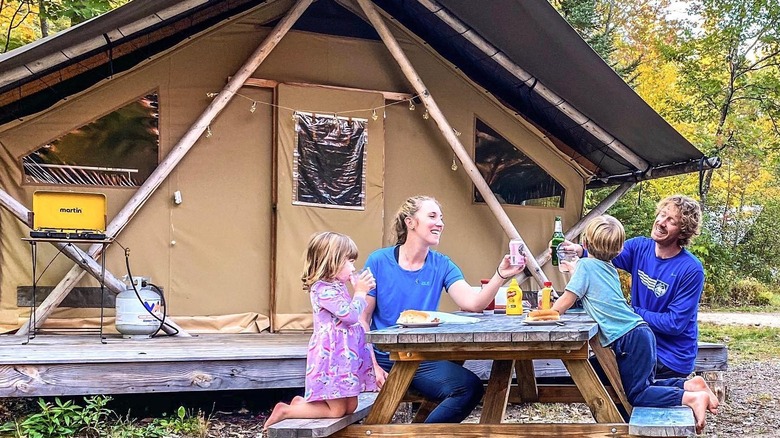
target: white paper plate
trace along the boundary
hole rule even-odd
[[[405,328],[418,328],[435,327],[439,326],[442,322],[425,322],[423,323],[408,323],[404,324],[402,323],[398,324]]]
[[[523,323],[529,325],[539,326],[560,325],[565,325],[564,321],[557,320],[553,321],[532,321],[524,320]]]

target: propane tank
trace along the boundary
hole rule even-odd
[[[116,296],[116,330],[126,338],[150,338],[159,328],[163,317],[161,296],[150,286],[150,279],[145,277],[135,277],[129,278],[125,276],[124,281],[128,284],[128,288]]]

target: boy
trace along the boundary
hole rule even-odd
[[[629,401],[633,406],[662,407],[685,405],[692,409],[696,420],[697,434],[704,430],[706,411],[717,413],[718,402],[717,398],[702,378],[698,376],[688,380],[680,378],[655,380],[656,348],[655,337],[646,322],[631,309],[623,296],[617,271],[610,261],[622,250],[625,234],[622,224],[612,216],[602,215],[589,222],[585,230],[585,246],[589,257],[579,260],[576,270],[568,284],[564,293],[553,306],[553,310],[564,313],[579,297],[585,310],[599,324],[599,340],[602,346],[612,348],[616,357],[617,365],[623,386]]]

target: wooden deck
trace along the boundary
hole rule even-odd
[[[104,345],[97,335],[39,335],[23,346],[21,338],[8,335],[0,336],[0,397],[15,397],[142,393],[303,387],[308,334],[262,334],[219,334],[199,335],[191,338],[175,337],[159,337],[152,339],[123,339],[118,336],[108,336]]]

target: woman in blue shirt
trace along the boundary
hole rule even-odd
[[[377,287],[368,294],[366,307],[361,318],[366,329],[381,329],[395,324],[401,312],[410,309],[426,311],[437,311],[442,290],[446,290],[455,303],[464,311],[481,312],[494,298],[500,286],[508,279],[519,274],[525,268],[525,259],[521,265],[513,266],[509,264],[509,256],[504,256],[488,284],[477,294],[466,281],[460,269],[446,256],[431,249],[439,243],[444,225],[440,204],[433,198],[426,196],[415,196],[406,200],[397,213],[393,224],[397,240],[397,245],[374,251],[367,259],[366,265],[374,275]],[[481,380],[472,372],[455,363],[447,361],[423,361],[410,384],[428,399],[441,401],[424,422],[429,423],[454,423],[463,421],[481,400],[484,391]],[[388,353],[374,349],[374,367],[378,382],[382,385],[392,365]]]

